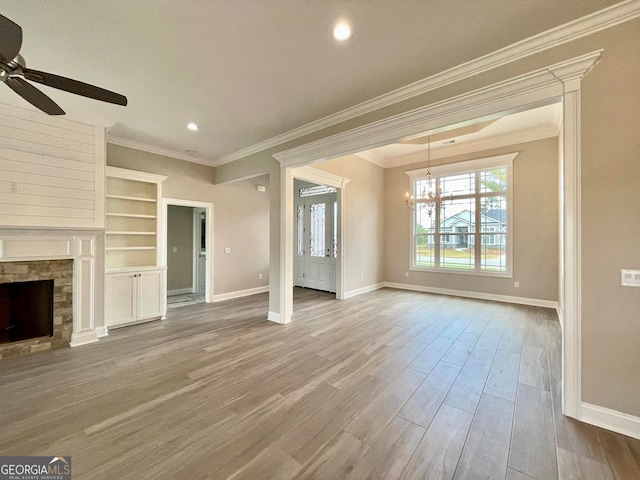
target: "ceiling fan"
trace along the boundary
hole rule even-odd
[[[82,82],[53,74],[27,68],[24,59],[19,53],[22,43],[22,28],[4,16],[0,15],[0,81],[4,83],[15,92],[31,104],[49,115],[62,115],[66,113],[53,100],[24,79],[75,94],[98,100],[123,106],[127,106],[127,97],[108,90]]]

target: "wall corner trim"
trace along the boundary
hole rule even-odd
[[[640,439],[640,417],[635,416],[614,410],[584,402],[581,402],[581,412],[579,420],[589,424],[619,433],[636,439]]]
[[[282,322],[280,314],[275,312],[269,311],[267,316],[267,320],[277,323],[283,324],[285,322]]]
[[[70,344],[71,347],[75,347],[93,343],[98,342],[98,336],[96,331],[83,331],[85,332],[72,333]]]
[[[100,326],[95,329],[97,337],[100,338],[108,336],[108,328],[105,326]]]
[[[385,287],[385,282],[381,283],[377,283],[356,289],[348,291],[344,293],[343,299],[351,298],[359,295],[377,290]]]

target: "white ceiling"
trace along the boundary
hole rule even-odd
[[[556,103],[516,113],[506,114],[479,131],[463,135],[457,135],[459,124],[439,129],[437,136],[440,140],[431,142],[431,160],[458,155],[530,141],[557,136],[560,129],[562,114],[562,103]],[[359,156],[385,168],[389,168],[427,161],[427,143],[421,145],[397,143],[388,145],[358,153]],[[423,136],[429,135],[426,131]],[[469,125],[468,121],[463,125]]]
[[[24,40],[21,52],[30,67],[92,83],[128,96],[128,107],[113,106],[42,87],[72,118],[111,125],[110,135],[183,153],[195,149],[195,158],[213,163],[217,159],[341,110],[613,4],[617,0],[568,0],[542,2],[538,0],[397,0],[268,0],[82,0],[3,0],[0,12],[23,27]],[[331,27],[338,18],[351,22],[355,35],[345,44],[339,44],[330,37]],[[28,104],[4,86],[0,90],[0,102],[29,108]],[[199,132],[191,132],[184,127],[192,120],[201,126]]]

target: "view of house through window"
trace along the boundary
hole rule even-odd
[[[510,162],[492,165],[479,161],[475,166],[473,161],[465,163],[466,170],[460,172],[460,165],[453,164],[432,170],[431,186],[424,175],[412,177],[413,191],[417,199],[413,220],[413,256],[412,267],[416,269],[435,269],[453,272],[501,275],[509,275],[511,268],[509,264],[510,250],[510,228],[508,212],[510,208]],[[421,208],[420,194],[424,191],[437,191],[437,203],[430,216],[428,208]]]

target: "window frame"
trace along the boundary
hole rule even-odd
[[[409,271],[492,277],[507,278],[513,278],[513,235],[514,227],[513,220],[514,216],[513,199],[514,184],[513,179],[513,162],[519,152],[480,158],[468,161],[454,163],[431,167],[432,176],[438,183],[439,177],[458,174],[476,172],[498,167],[507,168],[507,187],[506,192],[501,194],[506,196],[507,220],[506,247],[506,270],[501,272],[479,269],[481,259],[477,257],[482,245],[481,240],[483,234],[480,227],[473,230],[479,230],[468,234],[469,237],[473,236],[474,250],[474,268],[470,270],[454,269],[439,266],[439,248],[442,242],[441,237],[448,232],[442,232],[437,220],[435,224],[439,228],[433,233],[435,266],[416,266],[416,213],[411,210],[409,249],[410,254]],[[427,172],[427,167],[404,172],[410,177],[411,192],[416,199],[416,181],[424,179]],[[492,192],[483,192],[477,191],[472,194],[464,194],[453,198],[479,198],[490,196]],[[485,235],[496,235],[497,232],[484,232]],[[480,215],[479,211],[476,215],[476,220]]]

